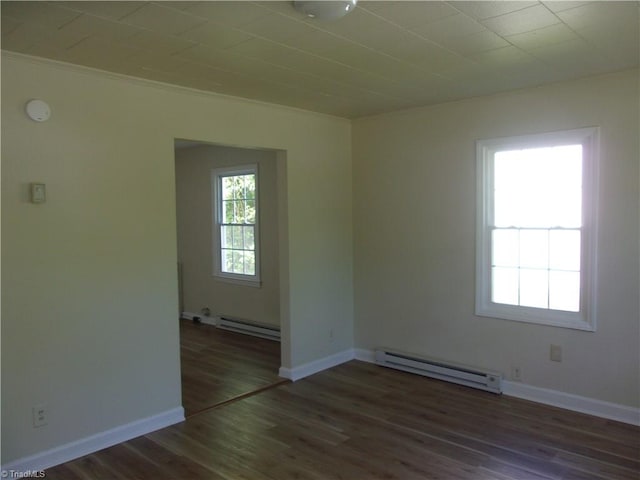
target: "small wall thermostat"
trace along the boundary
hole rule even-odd
[[[44,122],[50,118],[51,112],[49,105],[45,102],[41,100],[37,99],[33,99],[27,102],[25,109],[28,116],[33,120],[37,122]]]
[[[30,187],[31,203],[44,203],[46,200],[46,189],[44,183],[31,183]]]

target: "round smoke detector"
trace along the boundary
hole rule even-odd
[[[25,107],[27,115],[33,120],[37,122],[44,122],[50,118],[51,112],[49,105],[45,102],[41,100],[37,99],[33,99],[26,103]]]

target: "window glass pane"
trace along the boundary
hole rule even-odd
[[[581,190],[582,186],[582,167],[583,149],[581,144],[571,145],[558,146],[546,149],[548,152],[546,158],[548,166],[544,167],[553,171],[553,175],[547,176],[546,181],[551,185],[552,189],[560,191],[565,189],[576,191]]]
[[[494,194],[494,226],[503,228],[519,226],[520,220],[520,214],[521,210],[519,198],[516,193],[511,192],[507,190],[496,190]]]
[[[235,203],[235,214],[234,223],[239,224],[247,223],[246,222],[246,214],[245,201],[243,200],[237,200]]]
[[[254,252],[245,251],[243,256],[244,266],[244,273],[248,275],[255,275],[255,256]]]
[[[554,227],[573,228],[579,228],[582,224],[582,194],[581,190],[576,190],[565,189],[557,191],[549,192],[548,196],[549,210],[548,226]]]
[[[548,268],[548,230],[520,230],[520,266],[532,268]]]
[[[581,232],[578,230],[551,230],[550,235],[549,256],[550,268],[556,270],[569,270],[580,271],[580,262],[581,252],[580,248],[581,240]]]
[[[494,222],[496,226],[545,227],[579,227],[581,223],[581,201],[582,145],[577,145],[496,152],[494,158]]]
[[[222,249],[221,253],[222,259],[222,271],[228,273],[233,273],[233,251],[226,249]]]
[[[225,226],[221,226],[221,247],[224,248],[228,248],[232,247],[233,243],[233,232],[231,227]]]
[[[234,202],[232,201],[223,201],[222,210],[222,223],[233,223],[234,217]]]
[[[553,309],[576,312],[579,311],[580,301],[580,272],[552,271],[549,274],[549,307]]]
[[[246,216],[244,222],[244,223],[251,224],[255,224],[256,222],[256,215],[255,200],[247,200],[245,203],[246,212]]]
[[[519,234],[518,230],[512,229],[497,229],[492,231],[492,265],[497,266],[502,266],[517,267],[519,264]]]
[[[539,308],[548,308],[548,271],[544,270],[540,270],[520,269],[520,305]]]
[[[246,181],[246,198],[249,199],[255,200],[256,196],[256,174],[252,174],[247,176]]]
[[[248,227],[243,227],[244,235],[244,248],[248,250],[255,250],[255,246],[254,229],[256,227],[250,226],[246,226]]]
[[[256,240],[257,176],[254,172],[234,175],[217,174],[218,197],[215,199],[221,216],[217,220],[220,225],[219,247],[220,251],[220,272],[240,275],[257,276],[256,255]]]
[[[236,226],[232,226],[234,227],[230,227],[233,231],[233,242],[232,247],[235,249],[243,249],[244,247],[244,238],[242,228],[244,227]]]
[[[233,177],[234,181],[233,188],[233,198],[239,200],[243,199],[245,195],[244,194],[244,186],[245,182],[244,179],[244,175],[238,175]]]
[[[232,269],[232,273],[237,273],[242,274],[243,272],[243,252],[235,250],[233,251],[232,252],[233,264]]]
[[[506,268],[494,267],[492,270],[492,289],[491,300],[495,303],[517,305],[518,303],[518,269],[514,268]]]
[[[229,200],[234,198],[234,177],[221,177],[222,195],[222,200]]]

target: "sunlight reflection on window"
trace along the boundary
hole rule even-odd
[[[496,152],[494,158],[493,173],[494,198],[493,205],[492,261],[492,301],[498,303],[570,311],[579,311],[580,297],[580,250],[582,219],[582,145],[561,146]]]

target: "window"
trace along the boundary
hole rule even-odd
[[[224,278],[241,282],[259,283],[259,252],[258,207],[258,170],[256,165],[242,167],[219,169],[214,169],[212,175],[213,193],[214,229],[214,275]]]
[[[476,315],[587,330],[595,330],[595,270],[597,150],[598,128],[585,128],[576,130],[481,141],[477,142],[478,187]]]

